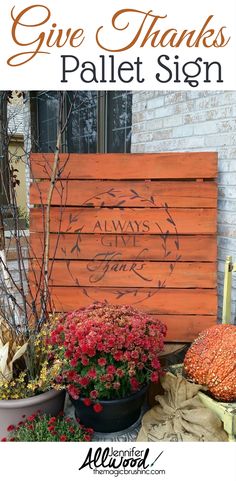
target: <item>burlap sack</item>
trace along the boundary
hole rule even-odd
[[[158,395],[155,399],[159,403],[146,413],[142,420],[142,426],[138,436],[137,441],[144,442],[148,441],[152,442],[165,441],[228,441],[227,435],[223,429],[222,423],[218,417],[210,410],[203,405],[197,395],[202,386],[194,384],[189,382],[180,375],[176,376],[168,372],[163,378],[161,382],[165,392],[164,395]]]

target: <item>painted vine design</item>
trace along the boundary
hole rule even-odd
[[[105,196],[109,196],[119,201],[112,206],[112,208],[124,209],[128,200],[136,200],[143,204],[145,203],[157,208],[162,208],[166,213],[166,220],[170,225],[174,231],[174,234],[170,234],[170,229],[163,230],[160,224],[156,222],[159,235],[162,240],[163,259],[167,260],[172,252],[168,243],[170,235],[174,236],[174,243],[176,247],[176,252],[175,259],[171,262],[170,262],[168,275],[164,281],[158,280],[156,287],[149,289],[145,295],[137,300],[135,299],[140,291],[136,288],[120,288],[113,291],[116,295],[115,299],[118,300],[123,298],[125,302],[125,296],[129,295],[133,295],[135,301],[131,304],[137,304],[156,295],[162,289],[166,287],[167,280],[173,273],[177,263],[181,259],[180,250],[180,243],[179,236],[176,224],[171,213],[167,202],[158,204],[155,200],[154,196],[146,197],[142,196],[135,190],[131,188],[128,195],[114,188],[110,188],[92,196],[85,201],[81,206],[82,207],[94,208],[94,207],[102,209],[102,208],[106,207]],[[70,267],[71,261],[67,259],[66,263],[69,274],[75,285],[82,288],[84,295],[93,301],[97,300],[90,296],[86,288],[81,285],[78,278],[73,275]],[[70,251],[71,255],[76,251],[80,253],[81,234],[85,226],[83,225],[72,232],[77,234],[76,242]],[[68,221],[68,226],[65,233],[71,233],[73,226],[79,219],[79,215],[74,215],[70,214]],[[61,248],[65,257],[67,253],[65,248]],[[102,201],[98,206],[96,201]]]

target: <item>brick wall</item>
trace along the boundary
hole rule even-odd
[[[236,263],[236,91],[215,92],[201,91],[174,92],[168,91],[145,91],[133,93],[133,119],[132,152],[188,151],[217,151],[219,158],[219,173],[218,180],[219,190],[218,213],[218,274],[219,296],[219,319],[221,318],[222,310],[224,263],[226,255],[232,255]],[[236,276],[234,275],[232,298],[233,302],[233,316],[236,320]]]

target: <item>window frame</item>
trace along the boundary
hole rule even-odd
[[[108,98],[110,91],[97,91],[97,111],[96,115],[97,121],[97,146],[96,153],[107,153],[110,151],[108,147],[108,120],[109,114],[108,110],[109,100]],[[32,149],[35,153],[39,151],[39,147],[36,139],[39,139],[39,122],[38,101],[37,99],[40,92],[39,91],[35,91],[30,93],[31,97],[31,120],[32,118],[31,127],[32,145]],[[68,142],[67,138],[66,131],[64,131],[62,141],[62,152],[68,152]],[[68,105],[64,105],[64,116],[66,120],[66,114],[68,110]],[[133,91],[127,91],[131,96]],[[132,128],[132,122],[130,127]]]

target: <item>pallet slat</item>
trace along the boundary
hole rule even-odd
[[[61,174],[62,179],[102,179],[176,179],[217,178],[217,154],[210,152],[191,152],[175,153],[171,152],[169,153],[147,154],[60,154],[61,163],[59,167],[65,167]],[[31,155],[31,169],[33,178],[47,179],[49,177],[53,162],[54,154],[34,154]]]
[[[190,315],[183,315],[179,316],[175,315],[159,315],[154,316],[161,321],[166,324],[168,328],[167,332],[167,336],[166,340],[170,342],[190,342],[198,336],[201,331],[212,326],[216,324],[216,316]]]
[[[54,258],[72,260],[82,260],[93,259],[99,253],[104,255],[108,253],[119,253],[123,260],[134,260],[138,257],[144,260],[150,260],[161,261],[165,256],[163,248],[163,239],[158,235],[148,235],[106,234],[102,235],[98,234],[61,234],[59,238],[57,234],[51,234],[50,247],[50,258]],[[180,236],[178,237],[181,256],[180,262],[194,261],[195,262],[215,262],[217,251],[216,241],[214,236]],[[35,258],[36,252],[39,257],[42,256],[44,245],[43,239],[37,233],[31,235],[31,256]],[[176,239],[175,235],[171,235],[168,240],[168,245],[169,251],[168,260],[173,261],[176,257]]]
[[[212,209],[171,209],[170,213],[173,220],[174,224],[167,220],[169,217],[165,209],[118,209],[96,208],[92,209],[67,207],[63,209],[53,207],[51,210],[51,232],[57,232],[59,227],[62,233],[72,233],[76,231],[87,233],[152,234],[159,234],[160,230],[158,224],[163,232],[174,233],[176,227],[178,234],[216,234],[216,212]],[[42,210],[36,207],[31,213],[31,232],[43,232],[43,221]]]
[[[114,207],[120,204],[124,207],[146,207],[150,208],[161,207],[165,202],[170,207],[178,207],[199,208],[203,207],[216,208],[217,202],[217,188],[215,182],[179,182],[181,181],[161,182],[153,181],[149,182],[111,181],[83,181],[72,180],[58,182],[53,194],[51,206],[64,205],[65,201],[67,206],[78,206],[99,207],[102,205],[105,207]],[[35,205],[39,200],[46,205],[49,186],[49,181],[33,183],[30,190],[30,202]]]
[[[147,287],[153,288],[157,287],[176,288],[216,288],[216,265],[213,263],[185,263],[155,262],[123,261],[111,260],[113,256],[107,256],[106,259],[99,257],[95,260],[85,261],[62,261],[56,260],[53,264],[52,273],[50,279],[50,285],[57,286],[78,286],[117,287]],[[37,262],[33,270],[37,271]],[[49,271],[51,266],[49,263]]]
[[[151,289],[139,288],[135,289],[127,288],[120,290],[116,288],[99,288],[89,287],[85,288],[75,287],[56,287],[52,289],[52,293],[56,311],[67,311],[89,305],[93,300],[102,301],[106,300],[111,303],[119,305],[126,304],[132,304],[133,306],[156,315],[160,314],[165,315],[197,315],[216,316],[217,302],[217,294],[215,289],[161,289],[157,292]]]

